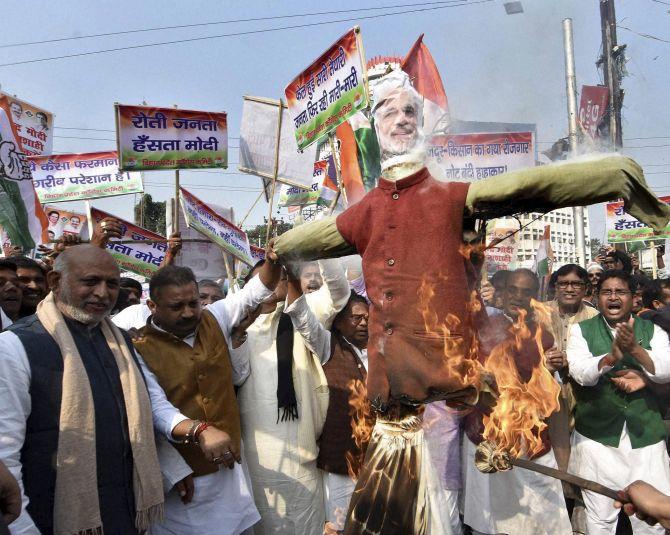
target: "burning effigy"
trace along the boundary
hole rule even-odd
[[[581,206],[623,197],[627,210],[652,227],[664,225],[669,212],[647,187],[640,167],[630,158],[611,156],[520,170],[472,183],[437,181],[427,169],[421,122],[423,102],[405,73],[391,71],[375,88],[372,113],[381,151],[382,175],[376,188],[338,216],[305,224],[278,237],[272,247],[282,261],[308,260],[360,253],[370,306],[367,399],[376,418],[373,430],[362,431],[370,441],[348,512],[345,533],[451,533],[434,511],[440,498],[422,430],[423,405],[437,401],[464,408],[489,403],[483,419],[483,441],[477,463],[490,471],[504,469],[542,452],[546,418],[558,408],[558,387],[543,362],[542,328],[528,329],[523,321],[513,327],[513,338],[480,358],[481,335],[487,333],[488,322],[475,289],[478,275],[467,251],[463,250],[464,217],[486,219],[527,211],[544,211],[567,206]],[[515,350],[523,345],[535,347],[537,359],[521,373],[512,363]]]

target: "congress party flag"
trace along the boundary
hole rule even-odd
[[[543,235],[541,239],[537,250],[533,268],[533,270],[540,278],[545,277],[551,274],[554,257],[550,241],[550,225],[545,226]]]
[[[3,95],[0,99],[0,223],[12,244],[28,250],[45,241],[46,237],[47,220],[35,192],[29,165],[19,140],[19,136],[15,126],[10,117],[11,111],[8,98]]]

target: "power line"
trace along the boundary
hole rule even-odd
[[[328,15],[365,11],[434,5],[441,5],[461,2],[464,0],[443,0],[445,1],[427,2],[408,4],[402,4],[387,6],[371,7],[342,10],[271,16],[208,22],[137,29],[111,32],[59,38],[37,41],[18,43],[0,45],[0,49],[4,48],[42,44],[102,37],[157,31],[189,28],[231,24],[249,22],[256,22],[300,17]]]
[[[639,32],[625,26],[618,24],[617,23],[617,28],[623,29],[628,31],[641,37],[670,44],[670,40],[665,39],[649,34]]]
[[[439,6],[427,8],[401,11],[393,13],[384,13],[376,15],[372,15],[334,20],[263,29],[245,31],[223,34],[185,39],[144,44],[71,54],[6,63],[0,64],[0,67],[28,64],[47,61],[102,54],[121,51],[184,43],[189,42],[195,42],[207,40],[256,34],[268,33],[286,30],[326,25],[347,22],[379,18],[400,15],[432,11],[456,7],[468,6],[493,2],[495,0],[481,0],[470,2],[464,1],[464,3]]]

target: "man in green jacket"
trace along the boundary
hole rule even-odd
[[[576,404],[570,471],[613,488],[621,489],[638,479],[647,481],[666,494],[670,493],[670,462],[665,445],[666,432],[658,405],[651,387],[656,383],[670,383],[670,342],[666,333],[649,321],[632,316],[634,287],[630,275],[622,271],[612,270],[603,274],[598,291],[599,315],[572,326],[567,348],[570,375],[577,383],[575,390]],[[610,499],[588,491],[582,491],[587,514],[587,531],[590,535],[615,533],[617,514]],[[650,526],[635,518],[630,518],[635,533],[664,533],[663,528]]]

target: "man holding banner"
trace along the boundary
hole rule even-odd
[[[426,170],[421,130],[422,101],[406,76],[393,71],[377,84],[372,110],[382,153],[382,176],[377,187],[341,215],[304,225],[278,237],[272,248],[283,261],[341,256],[357,252],[363,256],[363,269],[370,301],[368,399],[378,415],[363,469],[349,511],[345,533],[451,533],[447,518],[440,518],[435,503],[444,502],[426,462],[430,457],[422,436],[420,406],[427,402],[443,400],[473,402],[481,386],[474,361],[475,322],[469,306],[474,279],[468,271],[468,264],[460,254],[464,217],[488,218],[526,211],[549,210],[566,206],[585,205],[623,197],[629,212],[656,229],[665,225],[670,218],[670,210],[649,191],[638,164],[620,156],[520,170],[473,183],[439,183]],[[386,480],[395,482],[390,486],[381,483]]]

